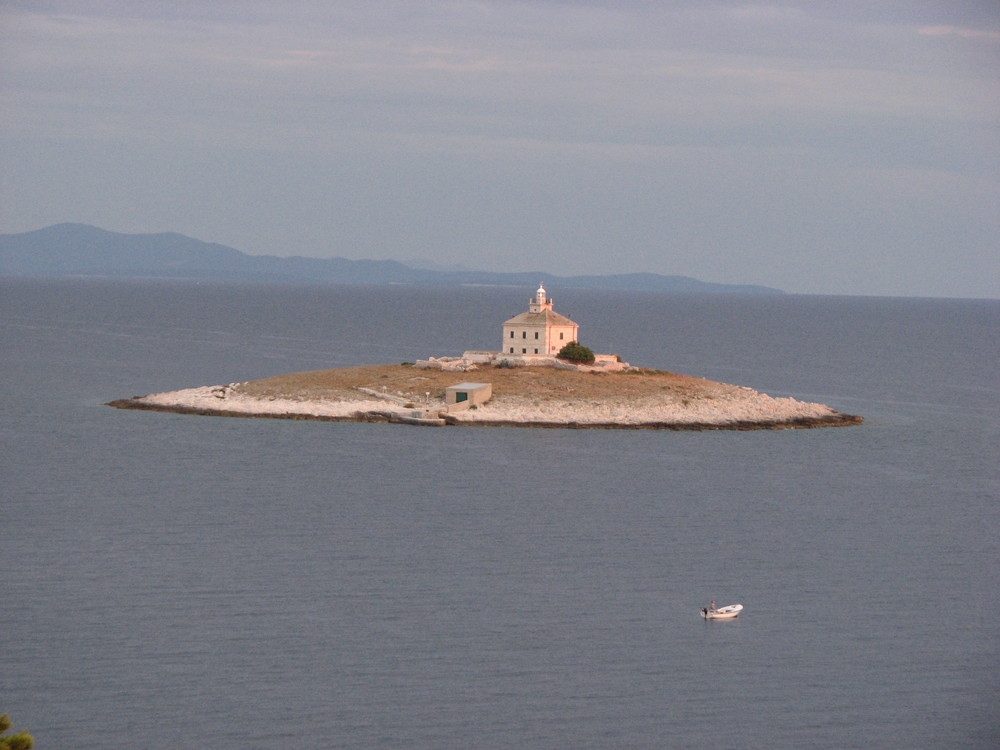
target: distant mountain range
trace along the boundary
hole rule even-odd
[[[350,260],[343,258],[322,259],[301,257],[252,256],[230,247],[205,242],[176,233],[120,234],[84,224],[65,223],[26,233],[0,235],[0,276],[59,277],[155,278],[345,284],[402,284],[440,286],[475,285],[532,287],[540,282],[556,286],[616,290],[703,293],[783,293],[776,289],[760,286],[710,283],[683,276],[668,276],[649,273],[560,277],[545,272],[496,272],[418,268],[395,261]]]

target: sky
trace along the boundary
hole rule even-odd
[[[713,0],[282,0],[149,0],[4,0],[0,5],[0,234],[28,231],[63,222],[82,222],[125,233],[173,231],[254,254],[403,260],[496,271],[545,271],[560,275],[651,272],[725,283],[763,284],[795,293],[1000,298],[1000,2],[951,0],[832,0],[749,2]]]

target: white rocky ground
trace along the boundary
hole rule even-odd
[[[578,424],[636,426],[646,424],[695,424],[722,425],[740,422],[770,424],[805,419],[822,419],[835,417],[838,412],[822,404],[802,402],[791,398],[775,398],[741,386],[725,386],[708,393],[679,398],[668,396],[617,399],[561,398],[549,396],[534,399],[508,396],[496,396],[487,404],[451,414],[459,422]],[[357,398],[294,399],[277,397],[257,398],[242,394],[232,386],[207,386],[144,396],[129,400],[133,405],[169,409],[223,412],[229,414],[271,416],[299,415],[304,417],[351,419],[369,412],[391,413],[408,417],[414,416],[414,408],[402,406],[400,398],[384,398],[357,391]],[[430,415],[446,406],[441,402],[416,404]]]
[[[804,419],[821,419],[834,416],[837,412],[822,404],[800,402],[791,398],[774,398],[749,389],[739,389],[738,393],[728,393],[707,397],[676,400],[670,398],[623,400],[595,400],[516,402],[498,398],[479,408],[455,414],[457,420],[470,422],[483,421],[637,425],[648,424],[724,424],[738,422],[776,423]]]
[[[175,391],[153,394],[132,399],[137,404],[171,409],[216,411],[236,414],[257,415],[297,415],[332,418],[352,418],[357,412],[401,410],[399,406],[378,398],[366,398],[360,391],[356,400],[304,400],[284,398],[253,398],[239,393],[230,386],[205,386]]]

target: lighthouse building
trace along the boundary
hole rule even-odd
[[[593,372],[615,372],[629,369],[630,365],[615,354],[594,354],[594,362],[588,365],[561,361],[556,356],[570,342],[579,342],[579,324],[554,311],[552,299],[548,298],[545,288],[540,285],[528,306],[528,310],[503,322],[501,347],[499,351],[466,350],[461,357],[431,357],[426,360],[417,360],[415,367],[462,371],[474,370],[480,365],[505,367],[544,366]]]
[[[510,355],[555,355],[567,344],[578,339],[579,326],[575,322],[553,310],[553,300],[546,297],[546,290],[540,285],[533,299],[529,301],[529,310],[502,323],[503,337],[500,353]]]

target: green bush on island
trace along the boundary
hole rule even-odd
[[[594,363],[595,356],[592,350],[582,345],[575,341],[565,345],[556,356],[561,359],[576,363],[589,365]]]
[[[20,732],[0,737],[0,750],[29,750],[34,747],[34,741],[31,735],[26,732]],[[14,725],[8,714],[3,714],[0,718],[0,735],[1,735]]]
[[[649,375],[671,375],[676,374],[671,371],[651,368],[642,368],[634,367],[624,371],[625,374],[632,375],[638,375],[642,376]]]

